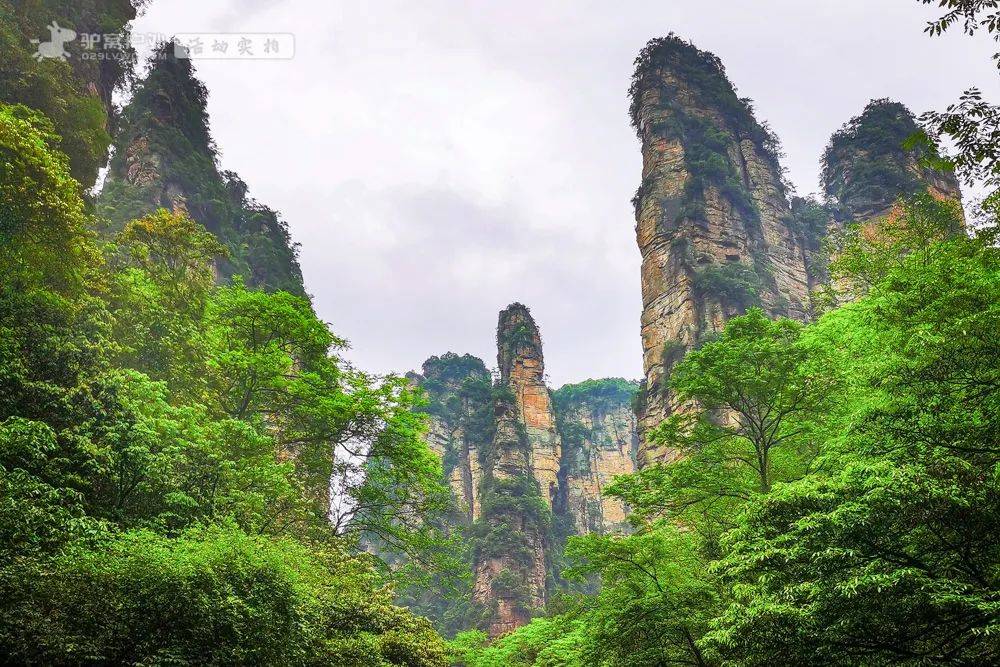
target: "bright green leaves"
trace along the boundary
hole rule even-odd
[[[766,493],[775,482],[791,480],[805,473],[818,452],[810,434],[813,420],[820,414],[835,380],[809,366],[816,353],[801,343],[802,325],[787,319],[770,320],[760,309],[751,309],[747,315],[732,319],[721,334],[690,353],[675,367],[670,383],[679,400],[690,407],[667,420],[650,436],[653,440],[674,450],[686,460],[649,475],[662,475],[679,496],[664,500],[663,511],[673,505],[675,519],[680,508],[719,503],[728,515],[733,509],[732,500],[750,499],[755,493]]]
[[[12,578],[9,570],[0,574],[0,585],[11,613],[0,631],[0,651],[26,662],[169,662],[174,664],[403,665],[421,667],[444,664],[444,645],[425,622],[390,604],[388,592],[374,590],[365,562],[337,549],[311,550],[290,540],[271,540],[223,527],[190,530],[173,539],[142,530],[111,537],[90,545],[74,545],[47,564],[33,563],[30,577]]]
[[[70,175],[67,158],[56,149],[58,142],[51,124],[44,116],[25,107],[0,104],[0,270],[5,286],[18,287],[41,282],[61,291],[79,290],[85,273],[92,265],[96,258],[79,185]]]
[[[0,540],[0,653],[17,662],[66,664],[79,662],[430,665],[444,664],[444,645],[427,622],[390,604],[392,594],[368,557],[357,555],[350,533],[376,532],[401,549],[434,553],[441,545],[434,518],[449,505],[439,462],[426,447],[417,394],[404,378],[369,376],[348,366],[335,353],[345,345],[317,318],[305,296],[248,289],[242,281],[216,287],[216,264],[227,252],[216,237],[186,215],[159,210],[127,224],[101,260],[83,198],[48,120],[27,107],[0,106]],[[271,212],[247,205],[247,221],[278,223]],[[335,531],[329,521],[331,485],[340,510]],[[284,244],[288,237],[279,223],[273,231]]]

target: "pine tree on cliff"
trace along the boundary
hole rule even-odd
[[[149,75],[135,89],[133,97],[124,110],[121,126],[115,137],[114,150],[105,187],[99,198],[99,210],[115,229],[158,208],[184,211],[214,234],[228,249],[229,257],[217,265],[220,280],[239,275],[250,285],[272,290],[279,289],[298,294],[304,293],[296,247],[291,241],[286,224],[275,211],[249,197],[247,185],[234,172],[219,170],[217,150],[211,136],[207,111],[207,89],[195,76],[190,59],[176,57],[173,43],[160,45],[151,60]]]

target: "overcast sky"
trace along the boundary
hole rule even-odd
[[[830,134],[875,97],[893,97],[919,111],[943,108],[974,83],[995,97],[1000,93],[989,40],[955,34],[931,40],[921,29],[938,12],[913,0],[661,0],[654,2],[552,2],[225,0],[154,0],[135,26],[136,33],[242,31],[295,33],[296,57],[286,61],[199,61],[196,69],[210,91],[209,113],[224,167],[239,172],[257,199],[282,212],[301,251],[302,269],[319,314],[353,344],[347,358],[363,369],[381,372],[414,370],[431,354],[471,352],[495,366],[494,335],[498,311],[513,300],[529,305],[542,331],[549,382],[555,386],[592,377],[641,377],[639,260],[630,201],[640,179],[640,147],[628,123],[626,93],[634,57],[648,39],[674,32],[721,57],[741,95],[754,98],[759,118],[768,120],[783,142],[790,178],[801,195],[818,190],[818,161]]]

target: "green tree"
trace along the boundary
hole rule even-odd
[[[807,473],[818,453],[815,422],[826,406],[835,380],[826,372],[817,351],[802,342],[803,325],[788,319],[770,320],[760,309],[751,309],[746,315],[730,320],[721,334],[690,353],[675,367],[670,382],[682,408],[650,434],[651,440],[675,451],[677,460],[648,467],[634,475],[620,478],[608,489],[633,507],[633,520],[639,524],[648,519],[666,517],[688,523],[713,541],[731,522],[742,505],[760,494],[766,494],[776,482],[795,479]]]
[[[996,538],[998,439],[1000,428],[1000,380],[996,368],[1000,261],[993,233],[973,239],[943,233],[956,221],[942,214],[955,211],[940,203],[941,235],[924,251],[893,258],[866,297],[851,307],[859,312],[853,324],[884,343],[864,363],[878,370],[868,374],[870,400],[849,432],[832,472],[785,485],[749,507],[739,526],[722,541],[726,552],[718,570],[736,596],[705,642],[706,648],[725,659],[750,664],[815,660],[831,664],[922,664],[946,662],[988,664],[997,661],[1000,649],[995,640],[1000,546]],[[889,248],[904,244],[915,226],[884,221],[878,232]],[[869,263],[880,264],[881,252],[875,252]]]
[[[4,277],[4,286],[13,289],[23,289],[32,284],[45,284],[60,290],[80,289],[85,273],[95,261],[95,249],[88,232],[88,218],[85,212],[79,184],[70,175],[68,159],[57,150],[59,142],[52,125],[44,116],[21,105],[0,105],[0,244],[0,272]]]
[[[271,540],[222,527],[191,530],[173,539],[145,531],[126,533],[71,547],[49,561],[35,561],[23,569],[0,568],[0,584],[6,621],[0,625],[0,650],[11,660],[38,664],[182,664],[347,665],[442,667],[445,647],[427,623],[390,604],[388,592],[373,589],[370,565],[333,545],[313,550],[289,540]]]

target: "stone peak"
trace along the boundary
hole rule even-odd
[[[540,383],[544,374],[542,344],[540,332],[527,306],[515,302],[500,312],[497,326],[498,364],[501,376],[501,382],[508,383],[513,375],[522,375],[513,371],[517,367],[531,366],[533,376],[537,375],[537,379]]]

